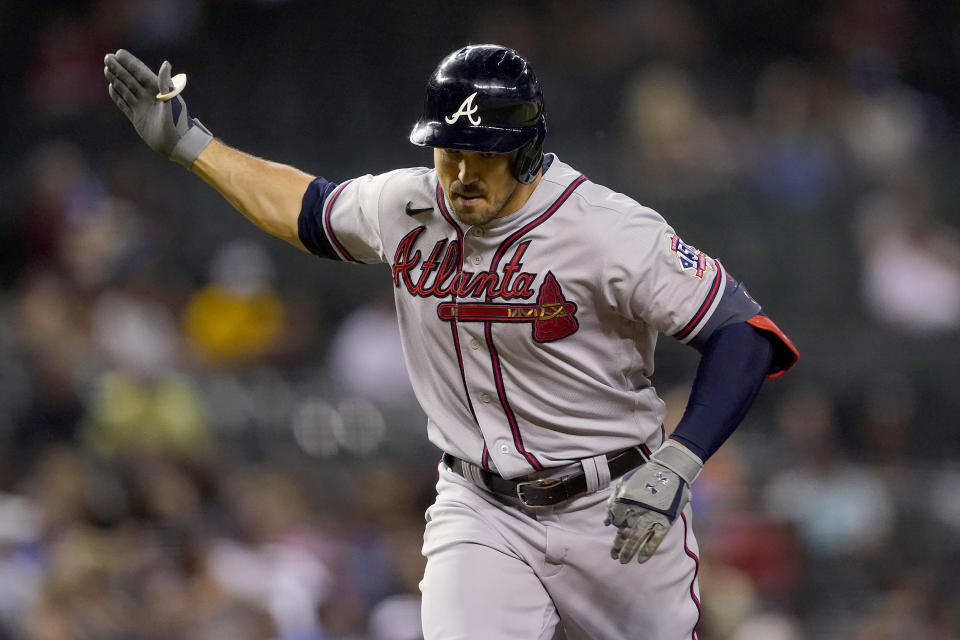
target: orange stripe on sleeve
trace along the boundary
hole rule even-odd
[[[770,334],[778,340],[774,345],[775,355],[771,371],[766,377],[771,378],[777,378],[785,374],[799,359],[799,354],[798,350],[778,326],[767,316],[758,314],[748,319],[747,323],[759,330]]]

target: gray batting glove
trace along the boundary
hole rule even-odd
[[[690,500],[691,495],[690,486],[702,470],[703,462],[689,450],[669,440],[652,455],[651,460],[620,478],[608,499],[608,509],[605,525],[615,525],[618,529],[611,550],[611,557],[626,565],[636,555],[639,563],[646,562],[658,548],[677,517]]]
[[[184,100],[178,95],[166,100],[158,99],[157,94],[173,90],[171,79],[171,64],[164,60],[157,76],[142,61],[126,50],[120,49],[114,54],[107,54],[104,59],[104,75],[109,82],[108,92],[112,100],[133,124],[137,132],[150,148],[163,156],[189,169],[201,152],[213,138],[212,134],[196,119],[189,115]]]

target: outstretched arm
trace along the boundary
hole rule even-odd
[[[303,251],[307,251],[298,236],[298,220],[303,196],[313,177],[293,167],[261,159],[230,147],[214,139],[200,154],[190,169],[216,189],[233,206],[258,227],[262,230],[286,241]]]
[[[141,137],[151,149],[193,171],[221,193],[228,202],[261,229],[306,251],[298,236],[298,220],[303,196],[313,177],[293,167],[261,159],[232,148],[214,139],[211,133],[196,119],[190,116],[185,103],[172,83],[170,62],[164,62],[157,76],[145,64],[126,50],[122,49],[105,57],[104,75],[109,82],[108,93],[116,105],[130,120]]]

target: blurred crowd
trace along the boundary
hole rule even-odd
[[[955,366],[960,354],[960,182],[953,176],[960,151],[960,9],[952,3],[862,0],[719,3],[709,1],[316,3],[305,0],[98,0],[58,2],[0,1],[0,158],[0,612],[0,640],[145,640],[149,639],[414,640],[419,637],[420,539],[440,453],[425,439],[424,419],[406,380],[385,270],[321,263],[259,234],[201,181],[151,154],[107,97],[101,71],[103,54],[125,46],[156,68],[164,58],[190,77],[185,96],[192,112],[228,144],[338,180],[432,161],[404,139],[419,112],[424,82],[438,59],[465,42],[499,41],[529,57],[544,86],[550,131],[546,147],[593,178],[661,211],[687,240],[725,262],[798,345],[802,360],[787,377],[768,384],[741,429],[709,463],[693,491],[705,610],[699,636],[709,640],[960,639],[960,428]],[[697,359],[693,351],[664,339],[654,380],[677,423]]]

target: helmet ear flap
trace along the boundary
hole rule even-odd
[[[514,161],[513,172],[515,178],[522,184],[528,184],[532,183],[536,176],[542,163],[542,156],[537,158],[537,154],[532,153],[536,144],[536,140],[533,140],[519,149],[516,157]]]
[[[534,138],[522,146],[517,152],[516,158],[514,160],[513,171],[514,177],[522,184],[529,184],[533,182],[539,173],[543,163],[543,144],[545,136],[545,127],[541,127]]]

